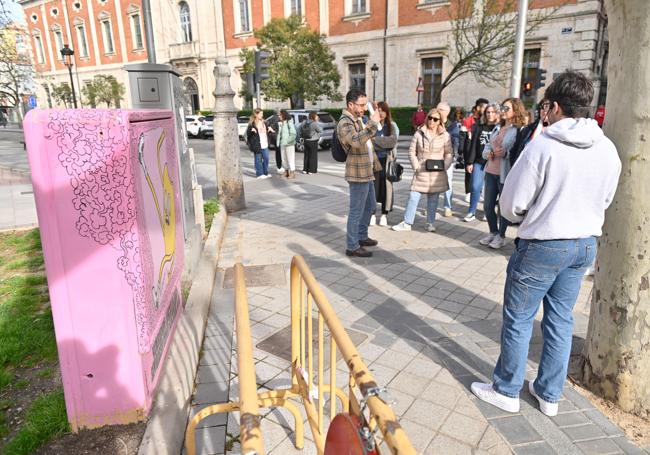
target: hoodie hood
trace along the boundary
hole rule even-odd
[[[604,134],[596,121],[592,119],[582,118],[577,119],[571,118],[565,118],[551,125],[545,129],[544,134],[562,143],[579,148],[590,148],[604,137]]]

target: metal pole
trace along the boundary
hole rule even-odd
[[[373,76],[373,96],[372,98],[374,102],[376,99],[376,76]]]
[[[528,4],[528,0],[519,0],[519,8],[515,41],[515,45],[511,78],[510,96],[517,99],[520,95],[523,58],[524,51]]]
[[[256,82],[256,96],[257,108],[260,108],[261,110],[261,96],[260,83],[258,82]]]
[[[74,109],[75,108],[76,110],[77,106],[77,102],[75,93],[74,82],[72,72],[72,64],[68,66],[70,81],[71,87],[71,91]]]
[[[155,63],[156,61],[155,45],[154,40],[152,19],[151,15],[151,11],[150,0],[142,0],[143,16],[146,40],[146,44],[148,59],[148,63]]]

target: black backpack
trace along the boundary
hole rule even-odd
[[[344,147],[339,140],[337,136],[337,132],[336,127],[333,132],[331,146],[331,150],[332,156],[336,162],[345,162],[347,158],[348,151]]]
[[[304,139],[305,140],[310,140],[311,138],[311,132],[309,126],[311,122],[310,123],[307,119],[301,124],[300,129],[300,138]]]

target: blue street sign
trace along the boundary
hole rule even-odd
[[[37,106],[37,101],[35,96],[30,96],[28,100],[28,106],[31,108],[36,108]]]

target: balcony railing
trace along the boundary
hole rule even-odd
[[[200,46],[198,41],[193,41],[191,42],[187,42],[172,44],[170,44],[169,49],[169,57],[170,61],[195,58],[200,58]]]

